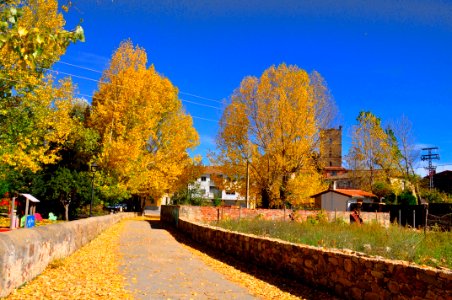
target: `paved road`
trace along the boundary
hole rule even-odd
[[[170,233],[160,227],[158,222],[136,221],[129,221],[125,223],[126,227],[121,236],[120,249],[124,257],[121,269],[127,277],[128,289],[132,291],[136,299],[147,299],[151,300],[166,299],[255,299],[246,289],[226,279],[206,265],[198,258],[176,241]]]

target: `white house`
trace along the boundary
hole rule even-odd
[[[198,186],[202,193],[202,197],[206,199],[212,200],[216,198],[221,199],[224,205],[246,205],[245,197],[241,196],[237,191],[233,190],[220,190],[218,186],[214,181],[225,180],[224,176],[219,169],[211,166],[203,167],[203,171],[200,177],[196,179],[195,184]],[[194,187],[194,184],[188,186],[190,188]]]

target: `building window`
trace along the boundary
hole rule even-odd
[[[201,179],[201,181],[205,181],[208,179],[204,176],[202,176]]]
[[[235,195],[235,191],[226,191],[226,195]]]
[[[330,160],[329,164],[330,168],[332,166],[332,162]]]

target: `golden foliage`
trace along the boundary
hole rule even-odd
[[[4,138],[0,144],[0,159],[2,163],[10,166],[18,170],[28,170],[35,172],[41,168],[42,164],[50,164],[56,162],[59,158],[57,153],[63,143],[73,128],[73,122],[69,115],[72,105],[72,99],[73,87],[70,80],[63,80],[59,82],[58,86],[54,86],[52,77],[47,77],[42,86],[38,84],[34,90],[13,98],[5,99],[0,106],[1,108],[0,113],[3,119],[0,123]],[[18,88],[22,87],[18,84]]]
[[[198,140],[197,134],[193,127],[192,120],[182,109],[182,105],[177,96],[178,92],[169,80],[157,73],[154,67],[146,68],[147,58],[144,48],[134,47],[130,41],[122,42],[113,56],[109,67],[104,73],[98,89],[93,98],[93,109],[90,120],[93,127],[100,133],[103,146],[99,159],[99,163],[104,168],[117,175],[126,188],[132,193],[152,195],[157,198],[168,189],[181,173],[183,168],[190,160],[186,150],[196,145]]]
[[[50,67],[65,51],[70,42],[74,42],[78,40],[84,40],[84,36],[82,28],[79,25],[75,31],[69,32],[64,29],[65,21],[62,15],[58,10],[58,2],[55,0],[24,0],[26,1],[12,0],[0,4],[2,20],[2,38],[0,38],[0,59],[4,66],[11,68],[26,75],[32,70]]]
[[[29,1],[4,1],[1,5],[2,26],[0,44],[0,92],[2,99],[0,106],[0,162],[16,170],[36,172],[44,164],[54,163],[59,159],[57,152],[72,129],[72,123],[69,114],[72,103],[73,87],[69,80],[60,81],[56,87],[51,76],[43,77],[43,68],[49,68],[65,51],[70,41],[74,41],[74,35],[63,29],[65,22],[63,17],[58,11],[58,3],[54,0],[31,0]]]
[[[319,74],[315,72],[311,77],[303,70],[295,66],[289,66],[282,64],[277,67],[273,66],[266,70],[259,79],[255,77],[246,77],[231,98],[231,103],[226,107],[220,123],[220,132],[217,140],[217,144],[220,152],[217,157],[221,164],[235,166],[236,171],[241,167],[243,177],[246,161],[250,161],[253,190],[262,194],[263,206],[268,206],[270,200],[277,205],[287,202],[289,195],[293,192],[290,187],[295,188],[295,183],[289,184],[290,178],[297,175],[301,172],[308,172],[315,173],[313,155],[317,146],[319,127],[329,123],[333,114],[332,100],[327,92],[327,88]]]
[[[352,139],[352,147],[348,158],[350,167],[354,170],[358,178],[361,178],[361,188],[367,190],[371,190],[373,183],[378,181],[389,182],[389,178],[396,175],[397,166],[400,158],[399,151],[395,137],[390,129],[385,131],[382,127],[380,119],[370,112],[361,112],[357,118],[358,124],[353,128]]]

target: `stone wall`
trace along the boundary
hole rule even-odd
[[[27,229],[18,229],[10,232],[0,233],[0,297],[6,296],[14,289],[29,281],[41,273],[47,266],[53,260],[66,257],[93,239],[106,229],[123,218],[134,216],[134,213],[119,213],[99,217],[95,217],[63,223],[59,223]]]
[[[315,218],[319,213],[323,214],[327,217],[329,221],[333,221],[341,219],[348,223],[350,212],[340,211],[298,210],[293,213],[293,211],[289,209],[249,209],[237,207],[214,207],[192,206],[161,206],[163,219],[165,214],[162,212],[166,209],[171,211],[170,215],[176,215],[182,218],[192,221],[204,223],[210,223],[218,220],[248,218],[259,218],[267,220],[285,220],[289,221],[292,214],[296,221],[305,221],[309,217]],[[377,222],[384,226],[390,226],[390,216],[388,212],[361,212],[364,223]]]
[[[160,219],[177,224],[178,229],[200,243],[206,244],[221,252],[227,253],[239,259],[267,268],[285,276],[290,276],[303,282],[327,289],[342,297],[353,299],[451,299],[452,291],[452,271],[427,267],[422,267],[402,261],[396,261],[373,257],[350,251],[329,250],[311,246],[290,243],[279,240],[232,232],[223,229],[197,223],[186,219],[177,215],[178,207],[162,207]]]

